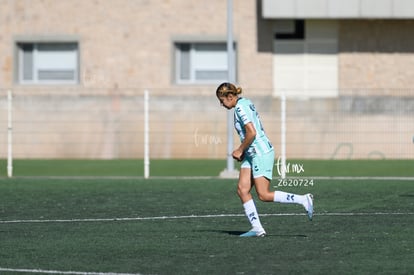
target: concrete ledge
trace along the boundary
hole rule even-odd
[[[327,0],[262,0],[262,16],[266,19],[278,19],[287,18],[292,19],[296,18],[301,19],[315,18],[322,19],[345,19],[349,18],[358,19],[400,19],[402,18],[407,19],[414,18],[414,1],[408,0]]]

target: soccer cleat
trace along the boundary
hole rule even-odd
[[[305,195],[306,199],[306,202],[304,204],[305,209],[307,212],[308,217],[311,222],[313,215],[313,195],[309,193]]]
[[[266,233],[264,229],[262,228],[260,229],[253,229],[247,232],[240,235],[238,236],[243,237],[265,237],[266,235]]]

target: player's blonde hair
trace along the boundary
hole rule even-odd
[[[225,83],[220,84],[217,89],[216,92],[216,96],[219,97],[224,97],[230,94],[237,96],[242,93],[242,89],[241,87],[237,87],[233,84],[232,83],[224,82]]]

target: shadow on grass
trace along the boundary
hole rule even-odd
[[[266,234],[266,237],[272,237],[289,238],[307,238],[307,235],[301,234]],[[247,231],[237,231],[219,230],[203,230],[204,232],[208,232],[224,234],[235,236],[239,236]]]

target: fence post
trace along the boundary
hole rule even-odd
[[[7,150],[7,174],[10,179],[13,175],[13,168],[12,161],[13,163],[12,154],[12,94],[11,90],[8,90],[8,94],[7,98],[8,104],[8,136],[7,145],[8,143]]]
[[[144,93],[144,179],[148,179],[150,175],[150,166],[149,145],[149,94],[148,90],[145,90]]]
[[[280,169],[281,173],[281,178],[284,179],[286,178],[286,96],[283,94],[281,97],[281,155],[280,157],[281,161],[280,165],[281,165]]]

